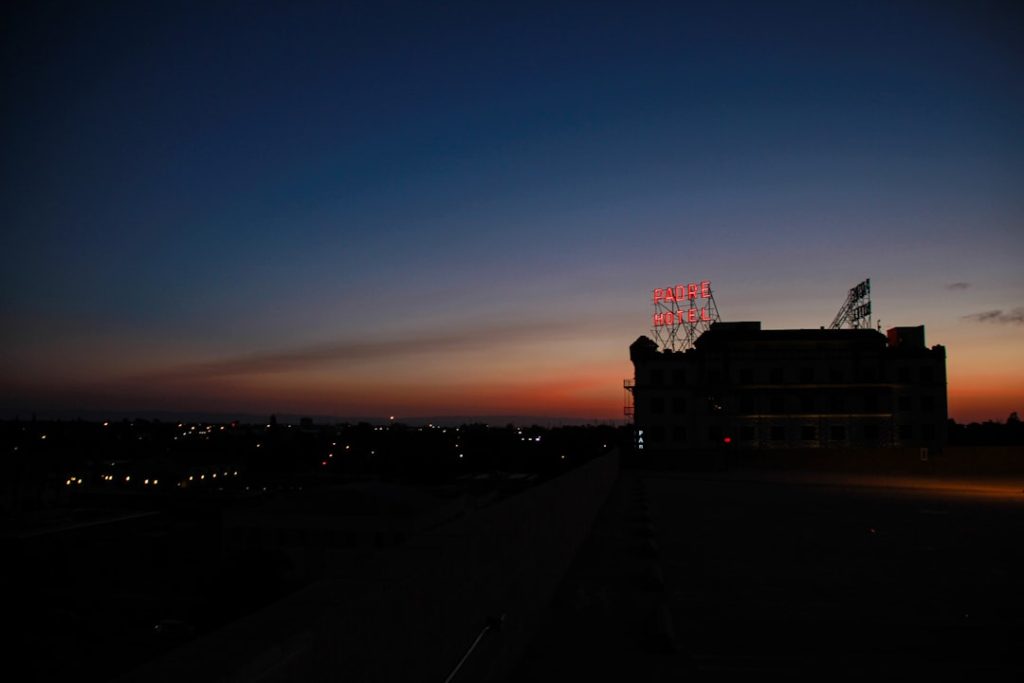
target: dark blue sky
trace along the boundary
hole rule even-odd
[[[629,373],[624,347],[648,327],[647,294],[652,287],[710,277],[726,318],[763,319],[767,327],[814,326],[830,320],[847,287],[869,275],[883,298],[875,304],[889,324],[928,324],[931,340],[1009,357],[1023,339],[1011,312],[1022,304],[1024,101],[1020,3],[444,3],[167,3],[29,3],[3,10],[2,301],[5,378],[18,406],[177,407],[183,409],[354,410],[374,383],[373,409],[421,412],[460,410],[483,392],[511,411],[523,383],[596,376],[600,381],[543,409],[588,415],[619,401],[619,389],[605,380]],[[313,353],[304,369],[238,371],[237,359],[400,338],[408,345],[380,364]],[[481,356],[434,348],[441,330],[458,338],[479,336]],[[188,368],[223,361],[235,369],[229,380],[199,381]],[[1008,311],[1006,325],[965,324],[964,317],[985,310]],[[951,377],[979,375],[959,358],[951,354]],[[573,356],[554,369],[541,357],[566,354]]]

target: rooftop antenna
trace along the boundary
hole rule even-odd
[[[870,295],[870,279],[866,279],[849,290],[847,297],[828,329],[839,329],[843,328],[856,329],[872,329],[871,312],[872,314]]]

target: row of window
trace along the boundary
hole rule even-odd
[[[929,384],[936,380],[933,368],[929,366],[914,368],[899,365],[893,372],[881,373],[877,367],[861,367],[855,372],[836,367],[829,368],[827,374],[812,367],[800,367],[794,372],[782,367],[770,368],[766,371],[757,371],[751,367],[741,368],[738,373],[738,384],[781,384],[794,382],[804,384],[820,383],[875,382],[887,376],[890,381],[907,384],[915,381],[922,384]],[[672,386],[685,386],[687,381],[687,371],[680,369],[673,369],[669,375]],[[667,378],[666,370],[654,368],[650,372],[650,383],[655,386],[664,386]],[[712,384],[721,382],[727,377],[721,370],[709,369],[703,375],[703,379]],[[695,380],[701,375],[700,371],[691,371],[690,379]]]
[[[822,412],[843,413],[854,410],[872,413],[892,409],[887,396],[869,393],[862,395],[837,394],[769,395],[741,394],[736,402],[740,414],[752,414],[763,412],[774,414],[784,414],[793,412],[812,413]],[[687,398],[679,396],[651,396],[650,401],[651,415],[664,415],[668,410],[672,414],[681,415],[687,412]],[[934,397],[930,395],[917,396],[901,395],[896,398],[899,412],[911,412],[916,408],[923,412],[932,412],[936,406]],[[724,409],[723,402],[711,397],[698,403],[706,404],[706,413],[712,414]]]
[[[817,441],[824,438],[831,442],[847,442],[849,430],[846,425],[829,425],[825,430],[819,430],[817,426],[811,425],[788,426],[784,425],[770,425],[760,438],[773,442],[783,442],[791,440],[808,441]],[[757,427],[751,425],[742,425],[736,435],[726,434],[721,427],[711,427],[708,431],[708,440],[713,443],[723,442],[727,438],[741,442],[751,442],[758,441]],[[919,425],[919,430],[915,430],[914,425],[904,424],[897,426],[897,438],[902,441],[908,441],[919,437],[924,440],[932,440],[935,436],[935,425],[927,424]],[[857,434],[850,434],[869,442],[878,442],[882,437],[882,431],[879,424],[867,424],[857,427]],[[688,432],[685,426],[673,426],[671,432],[671,441],[682,444],[688,442]],[[656,444],[664,442],[666,435],[666,428],[662,425],[656,425],[650,428],[650,442]]]

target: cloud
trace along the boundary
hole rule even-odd
[[[1024,307],[1018,307],[1010,311],[1005,312],[1000,309],[991,310],[963,316],[964,319],[975,322],[1017,325],[1024,325]]]
[[[260,352],[175,366],[147,375],[146,379],[178,379],[219,377],[286,372],[332,364],[340,364],[417,355],[490,350],[498,355],[511,344],[547,339],[563,339],[590,335],[606,326],[608,321],[575,320],[532,320],[505,324],[426,331],[412,331],[399,338],[384,338],[361,340],[345,339],[323,344]]]
[[[945,289],[953,291],[960,291],[968,289],[971,285],[971,283],[959,281],[945,285]]]

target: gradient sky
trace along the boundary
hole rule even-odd
[[[394,3],[377,1],[346,3],[18,3],[0,11],[3,91],[0,168],[0,408],[8,414],[55,410],[156,410],[353,415],[507,414],[620,419],[629,343],[650,329],[650,289],[692,280],[711,279],[723,320],[761,320],[767,329],[828,325],[850,286],[870,276],[875,314],[884,326],[925,324],[928,343],[947,346],[951,416],[959,420],[1000,419],[1024,407],[1024,14],[1016,2]]]

